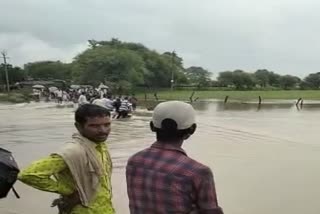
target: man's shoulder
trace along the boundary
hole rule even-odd
[[[187,158],[184,162],[184,167],[193,174],[199,176],[206,176],[212,174],[212,172],[210,168],[204,164],[199,162],[199,161],[193,159],[189,157],[185,157]]]
[[[73,158],[80,159],[86,155],[86,153],[83,147],[76,143],[72,142],[67,142],[62,146],[58,152],[52,154],[58,155],[64,159],[69,158]]]
[[[138,162],[142,160],[142,159],[147,157],[147,155],[149,152],[150,148],[145,148],[147,149],[144,149],[132,155],[128,160],[128,164],[134,162]]]
[[[131,156],[129,159],[129,160],[132,159],[139,158],[145,156],[146,152],[147,154],[148,152],[150,149],[151,148],[146,148],[144,149],[139,151],[132,155]]]

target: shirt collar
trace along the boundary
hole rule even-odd
[[[102,143],[96,143],[95,148],[102,151],[106,151],[107,150],[107,146],[105,142],[100,142]]]
[[[151,148],[155,148],[164,150],[175,151],[179,152],[187,156],[187,155],[184,149],[168,144],[157,142],[153,143],[151,146]]]

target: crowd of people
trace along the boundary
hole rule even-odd
[[[100,94],[92,95],[94,96],[88,98],[88,95],[84,92],[82,92],[78,99],[78,103],[80,107],[81,106],[90,103],[96,105],[98,105],[105,108],[110,112],[115,112],[114,117],[115,118],[119,119],[120,118],[125,118],[129,117],[129,114],[133,112],[136,109],[137,105],[137,98],[133,95],[130,97],[126,96],[124,97],[120,96],[118,97],[114,97],[110,94],[106,93],[107,94]],[[102,98],[99,97],[102,96]]]
[[[134,94],[131,96],[114,96],[105,89],[82,88],[76,89],[69,89],[63,90],[59,88],[55,88],[57,89],[51,91],[49,90],[44,90],[34,89],[34,95],[36,100],[40,100],[44,96],[46,101],[53,101],[59,104],[72,102],[74,103],[78,103],[79,106],[90,103],[101,106],[107,109],[108,111],[113,112],[113,117],[118,119],[123,118],[129,117],[132,112],[136,109],[138,101]]]

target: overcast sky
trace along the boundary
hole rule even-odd
[[[10,56],[10,63],[17,65],[22,65],[27,62],[42,60],[58,60],[70,62],[74,56],[87,48],[87,39],[108,40],[113,37],[126,41],[143,43],[148,47],[160,52],[176,50],[179,55],[183,57],[185,66],[195,65],[204,67],[215,73],[227,70],[242,69],[248,71],[254,71],[261,68],[265,68],[283,74],[292,74],[302,77],[309,73],[320,71],[320,1],[316,0],[113,0],[0,0],[0,50],[5,49]]]

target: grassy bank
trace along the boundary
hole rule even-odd
[[[0,93],[0,102],[19,103],[28,102],[30,101],[30,98],[28,94],[22,93],[15,93],[13,92],[8,94],[6,93]]]
[[[305,100],[320,100],[320,90],[287,90],[289,91],[281,90],[277,91],[196,91],[192,99],[199,97],[200,100],[207,99],[216,99],[223,100],[227,96],[229,96],[229,100],[248,101],[257,100],[260,95],[264,99],[276,99],[291,100],[295,100],[301,97]],[[157,91],[157,95],[160,100],[188,100],[192,93],[192,91],[188,90],[173,90],[175,91],[167,90],[162,90],[158,92]],[[147,93],[147,100],[155,100],[154,94],[150,92],[151,93]],[[138,99],[143,100],[145,99],[145,95],[146,94],[142,93],[137,94]]]

